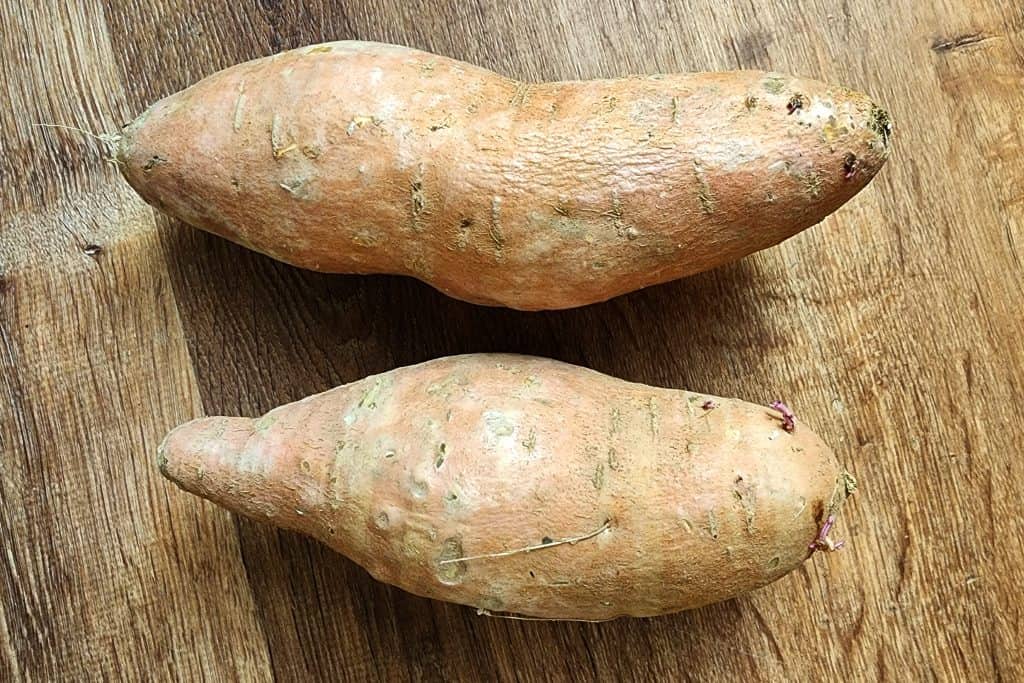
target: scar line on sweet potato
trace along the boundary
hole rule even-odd
[[[441,565],[483,559],[498,558],[545,549],[567,544],[572,545],[585,540],[592,538],[609,529],[611,524],[610,520],[606,520],[601,527],[589,533],[579,536],[555,540],[547,543],[543,543],[539,544],[496,553],[488,553],[471,556],[467,556],[442,560],[438,563]]]
[[[601,623],[606,621],[610,621],[613,619],[555,619],[540,617],[532,617],[508,613],[497,613],[481,608],[477,608],[477,616],[486,616],[496,618],[501,618],[528,621],[563,621],[593,623]]]

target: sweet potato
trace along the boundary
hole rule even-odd
[[[232,67],[158,102],[122,131],[118,156],[123,175],[147,202],[182,220],[293,265],[336,273],[394,273],[415,276],[455,298],[522,309],[555,309],[583,305],[715,267],[777,243],[824,218],[863,187],[887,159],[891,129],[888,116],[863,94],[781,74],[746,72],[652,75],[580,82],[522,83],[465,63],[406,48],[365,42],[338,42],[295,50]]]
[[[258,419],[217,417],[194,420],[169,433],[157,456],[162,473],[184,489],[241,514],[313,536],[360,564],[378,579],[419,595],[474,606],[482,610],[543,618],[597,620],[668,613],[732,597],[778,579],[801,564],[817,549],[834,546],[826,534],[851,487],[827,446],[801,422],[787,424],[778,411],[745,402],[631,383],[553,360],[521,356],[480,354],[445,358],[373,376],[279,408]]]

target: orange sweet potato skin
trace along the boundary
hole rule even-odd
[[[184,489],[245,515],[313,536],[360,564],[378,579],[420,595],[490,610],[554,619],[602,619],[663,614],[729,598],[773,581],[802,564],[826,516],[836,513],[847,495],[841,470],[827,446],[802,422],[788,434],[773,410],[736,400],[714,398],[716,408],[702,408],[709,396],[630,383],[557,361],[521,356],[480,354],[445,358],[367,378],[271,411],[262,418],[205,418],[185,424],[168,435],[159,452],[161,472]],[[507,552],[540,545],[532,551],[450,562],[463,558]]]
[[[461,300],[526,309],[559,309],[586,304],[718,266],[772,245],[823,219],[870,181],[889,153],[889,118],[864,95],[814,81],[758,72],[672,74],[577,82],[525,84],[461,62],[407,48],[365,42],[339,42],[295,50],[229,68],[159,102],[123,130],[118,157],[124,176],[146,201],[177,218],[294,265],[337,273],[393,273],[414,276]]]

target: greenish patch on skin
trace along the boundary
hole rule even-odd
[[[320,45],[311,48],[307,50],[304,54],[309,55],[320,53],[329,53],[333,51],[333,47],[330,45]]]
[[[605,481],[605,468],[603,463],[598,463],[591,479],[593,485],[596,490],[600,490],[603,488]]]
[[[752,111],[756,109],[759,101],[758,97],[752,94],[748,94],[745,99],[743,103],[744,107],[747,111]]]
[[[447,448],[445,443],[440,443],[435,450],[434,461],[434,465],[435,469],[440,469],[443,465],[446,459],[446,452]]]
[[[429,491],[427,483],[421,480],[414,479],[411,484],[410,491],[415,499],[422,499],[426,497]]]
[[[514,431],[514,425],[504,415],[496,414],[492,414],[485,417],[485,422],[488,429],[494,436],[502,437],[512,435]]]
[[[815,170],[810,170],[800,175],[800,180],[808,196],[813,199],[819,199],[822,193],[822,178]]]
[[[279,187],[287,192],[294,197],[299,198],[304,198],[308,196],[308,192],[304,188],[306,183],[304,179],[298,178],[293,178],[279,184]]]
[[[496,596],[486,596],[481,600],[480,607],[486,610],[493,611],[500,611],[504,609],[504,602]]]
[[[820,137],[823,142],[830,144],[845,135],[849,132],[845,125],[841,125],[834,115],[829,117],[822,127]]]
[[[261,433],[265,433],[277,422],[277,417],[268,413],[258,420],[254,428],[255,431]]]
[[[784,89],[785,85],[785,80],[782,76],[773,75],[767,77],[762,83],[763,89],[770,94],[776,95],[781,93]]]
[[[156,460],[158,467],[161,472],[165,472],[169,461],[166,455],[165,448],[161,445],[157,452],[157,456]]]
[[[769,571],[773,571],[779,566],[781,561],[780,557],[776,556],[772,557],[768,563],[767,567]]]
[[[376,379],[371,388],[366,391],[361,398],[358,404],[358,407],[373,410],[377,408],[377,399],[383,384],[382,379]]]

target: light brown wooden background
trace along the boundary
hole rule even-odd
[[[721,680],[1020,679],[1022,666],[1024,387],[1024,4],[1008,0],[697,2],[501,2],[120,0],[0,2],[0,680],[109,675],[262,679],[668,679]],[[373,39],[419,46],[527,79],[584,78],[638,72],[748,68],[783,70],[864,89],[890,109],[897,124],[894,157],[872,185],[829,220],[779,247],[710,273],[579,310],[540,315],[485,309],[455,302],[410,279],[316,275],[276,263],[153,213],[103,162],[98,145],[68,131],[32,127],[38,121],[112,132],[151,102],[233,62],[335,37]],[[549,355],[633,380],[763,400],[782,395],[831,443],[862,485],[838,529],[850,545],[747,597],[673,617],[602,624],[528,623],[479,617],[470,610],[420,599],[376,583],[356,566],[306,539],[240,520],[165,483],[154,466],[154,448],[170,426],[202,413],[252,414],[367,374],[447,354],[487,349]]]

